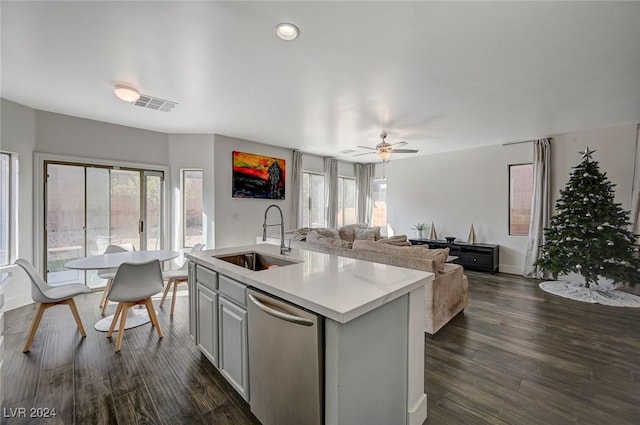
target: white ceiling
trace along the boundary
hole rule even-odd
[[[388,142],[404,140],[423,154],[529,139],[566,132],[599,128],[640,121],[640,2],[539,2],[541,3],[467,2],[8,2],[1,2],[1,96],[33,108],[168,133],[216,133],[348,159],[338,152],[361,145],[375,145],[383,126],[389,133]],[[133,83],[141,92],[180,103],[171,113],[164,113],[126,105],[112,94],[115,82]],[[282,42],[272,34],[275,24],[291,21],[301,29],[301,36],[294,42]],[[357,157],[358,160],[375,160],[374,155]]]

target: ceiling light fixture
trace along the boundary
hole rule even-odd
[[[384,162],[385,162],[389,159],[391,155],[391,151],[387,150],[380,150],[375,154]]]
[[[295,25],[288,23],[281,23],[275,27],[275,34],[281,39],[287,41],[291,41],[295,39],[300,35],[300,31]]]
[[[132,87],[122,84],[116,84],[114,91],[118,98],[125,102],[132,103],[138,100],[140,97],[138,90]]]

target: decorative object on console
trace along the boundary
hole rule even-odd
[[[428,240],[437,240],[438,238],[433,221],[431,224],[429,236]]]
[[[449,237],[445,237],[445,240],[449,243],[453,243],[455,241],[456,237],[448,236]]]
[[[476,242],[476,236],[474,226],[472,222],[470,229],[467,242],[471,244],[475,244]]]
[[[285,199],[286,161],[283,159],[248,153],[233,151],[232,196],[236,198],[248,198]]]
[[[416,236],[421,239],[425,238],[424,237],[424,232],[428,227],[427,223],[423,223],[417,222],[412,228],[411,226],[411,230],[413,230],[416,232]]]

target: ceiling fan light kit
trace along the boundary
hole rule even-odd
[[[416,153],[420,152],[416,149],[397,149],[393,146],[403,146],[407,144],[406,142],[402,141],[395,143],[391,144],[385,141],[387,134],[385,130],[383,130],[380,135],[382,141],[373,148],[365,146],[358,146],[359,148],[368,149],[373,152],[360,153],[352,156],[360,156],[370,154],[376,154],[382,162],[387,162],[390,158],[393,153]]]

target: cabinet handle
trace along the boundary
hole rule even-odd
[[[251,301],[261,310],[266,313],[279,319],[298,324],[305,326],[313,326],[314,322],[305,318],[300,317],[282,312],[264,304],[258,301],[253,295],[249,294],[248,296]]]

